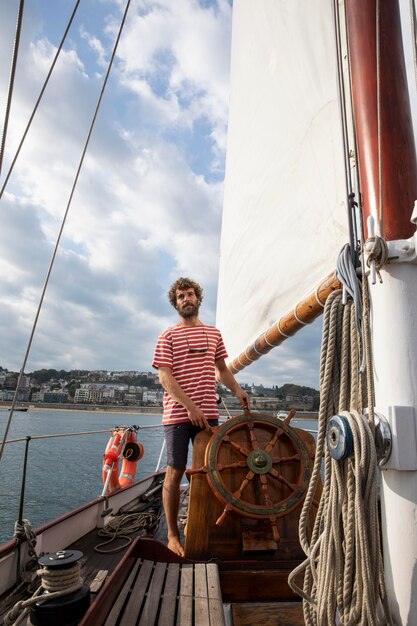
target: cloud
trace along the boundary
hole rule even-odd
[[[224,69],[216,82],[220,50],[210,59],[210,45],[220,40],[227,53],[230,22],[230,7],[222,1],[216,10],[189,1],[179,3],[174,15],[171,3],[139,3],[128,27],[124,43],[102,105],[73,198],[40,317],[27,369],[44,367],[71,368],[149,369],[157,334],[176,317],[166,299],[167,287],[180,274],[190,275],[205,284],[205,322],[214,322],[222,193],[222,180],[209,178],[225,148],[220,139],[227,123],[227,73]],[[115,33],[114,21],[123,6],[102,2],[101,35],[92,30],[97,27],[82,14],[71,32],[70,46],[63,51],[1,205],[3,217],[0,316],[2,320],[1,365],[19,370],[45,277],[61,224],[103,77],[103,61],[110,56],[109,42]],[[32,25],[23,37],[27,45],[22,51],[6,157],[6,170],[57,47],[44,29],[51,16],[33,15]],[[204,117],[207,133],[196,136],[193,126]],[[196,153],[207,154],[195,169],[189,147]],[[165,64],[166,89],[157,88],[158,79],[162,85]],[[145,38],[137,30],[145,22]],[[161,11],[169,17],[162,26]],[[2,58],[6,55],[4,44],[0,43]],[[197,24],[201,37],[192,33]],[[167,50],[165,59],[158,51]]]
[[[189,275],[204,285],[203,321],[214,324],[215,317],[228,104],[231,7],[227,1],[199,2],[193,0],[133,2],[115,63],[75,191],[38,324],[27,370],[44,367],[92,369],[98,368],[150,370],[156,336],[177,317],[166,298],[168,287],[180,275]],[[2,222],[0,233],[0,365],[16,370],[20,369],[45,278],[68,200],[125,2],[106,0],[96,3],[86,1],[80,8],[66,47],[61,56],[0,207]],[[68,15],[58,12],[36,13],[34,6],[25,24],[5,162],[6,171],[53,58]],[[317,387],[319,328],[316,323],[238,375],[239,381],[279,385],[290,381]],[[16,16],[9,3],[1,3],[0,18],[12,33]],[[12,40],[0,40],[0,60],[5,68],[10,61]],[[0,84],[4,94],[7,88],[3,75]]]

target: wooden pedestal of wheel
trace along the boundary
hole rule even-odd
[[[263,566],[274,567],[280,562],[285,568],[291,568],[304,557],[298,539],[298,520],[311,472],[315,449],[314,437],[305,431],[293,428],[270,415],[245,413],[229,420],[211,431],[203,431],[195,438],[190,479],[190,492],[185,549],[185,557],[198,560],[218,559],[224,561],[262,562]],[[316,493],[316,501],[320,499],[320,493]]]

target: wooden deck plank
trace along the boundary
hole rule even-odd
[[[159,623],[157,620],[158,613],[161,601],[162,592],[167,568],[167,563],[156,562],[155,565],[150,586],[149,587],[145,603],[139,623],[139,626],[153,626]]]
[[[256,624],[260,626],[305,626],[303,614],[302,603],[298,602],[296,603],[270,603],[232,604],[232,610],[233,626],[252,626]]]
[[[139,569],[141,565],[141,559],[138,559],[134,565],[130,574],[127,580],[117,598],[105,622],[105,626],[115,626],[120,614],[122,610],[127,597],[130,592]]]
[[[131,592],[129,600],[120,622],[120,626],[131,626],[136,623],[138,617],[145,598],[145,594],[151,577],[154,564],[152,561],[144,560]]]
[[[185,564],[181,567],[180,590],[180,594],[178,606],[177,626],[191,626],[193,623],[193,565]]]
[[[214,563],[206,563],[207,581],[207,587],[209,602],[209,612],[210,622],[212,626],[225,626],[225,621],[218,570],[218,566]]]
[[[177,563],[169,563],[165,584],[160,613],[159,626],[174,626],[175,622],[175,618],[177,601],[178,589],[180,574],[180,565]]]
[[[210,622],[208,600],[206,565],[205,563],[197,563],[194,567],[195,590],[194,591],[195,597],[194,606],[195,624],[199,626],[210,626]]]

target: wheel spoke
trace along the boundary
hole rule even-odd
[[[295,491],[297,485],[289,482],[285,477],[276,470],[273,467],[268,473],[287,486],[291,491]]]
[[[266,475],[260,475],[261,488],[263,493],[265,503],[268,508],[272,508],[273,507],[273,503],[270,497],[268,489],[268,485]]]
[[[269,416],[260,415],[256,416],[245,415],[234,418],[217,429],[207,447],[205,459],[208,465],[196,470],[204,474],[207,466],[207,475],[210,486],[218,498],[226,505],[216,523],[221,524],[227,515],[233,511],[245,516],[269,519],[275,540],[279,541],[277,521],[285,514],[294,510],[301,500],[307,487],[306,474],[311,471],[310,455],[302,440],[286,423],[278,424]]]
[[[277,429],[275,433],[270,441],[265,448],[265,451],[269,453],[270,453],[273,448],[277,442],[279,437],[283,434],[284,431]]]
[[[227,434],[223,437],[223,441],[229,444],[235,449],[242,454],[247,457],[250,453],[250,451],[243,447],[238,444],[232,440],[230,438]]]
[[[217,467],[218,470],[221,471],[229,469],[236,469],[243,468],[247,467],[247,463],[245,460],[243,461],[233,463],[225,464],[224,465],[220,464]]]
[[[281,463],[285,463],[287,462],[297,460],[295,461],[300,461],[300,455],[298,454],[294,454],[294,455],[286,457],[272,457],[272,460],[273,464]]]
[[[238,499],[240,499],[242,494],[242,493],[247,486],[256,474],[252,471],[249,471],[246,476],[244,480],[242,482],[238,490],[233,493],[233,496]]]
[[[252,421],[248,421],[247,426],[248,429],[252,447],[253,450],[259,449],[260,447],[255,434],[253,422]]]

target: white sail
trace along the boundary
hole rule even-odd
[[[337,90],[336,47],[331,3],[326,0],[256,0],[234,0],[233,16],[231,90],[217,316],[230,356],[234,357],[272,323],[289,310],[323,278],[334,269],[338,253],[348,237],[345,182],[341,126]]]
[[[408,88],[414,135],[415,144],[417,147],[417,71],[416,67],[417,61],[417,52],[416,48],[417,42],[417,33],[415,30],[417,26],[414,22],[414,17],[417,13],[416,4],[416,0],[400,0],[399,3],[401,19],[403,40],[403,45],[406,67]]]

